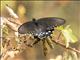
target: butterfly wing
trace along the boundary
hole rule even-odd
[[[65,20],[61,18],[53,17],[50,17],[46,18],[42,18],[38,19],[38,22],[37,23],[42,25],[43,23],[45,27],[46,25],[46,28],[50,30],[51,29],[53,29],[53,27],[59,26],[64,24],[65,22]]]
[[[21,34],[23,34],[32,33],[34,30],[35,32],[35,24],[31,21],[29,22],[24,23],[18,28],[18,32]]]
[[[36,33],[45,32],[46,30],[50,30],[54,28],[52,27],[63,25],[65,22],[65,20],[61,18],[51,17],[47,17],[49,18],[41,18],[36,21],[36,22],[38,25],[37,27],[33,21],[32,21],[24,23],[18,28],[18,32],[22,34],[25,34],[30,33],[28,34],[32,33],[35,34]]]

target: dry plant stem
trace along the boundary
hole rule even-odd
[[[16,25],[8,21],[6,23],[10,28],[16,32],[17,32],[18,29]]]
[[[66,49],[68,49],[80,54],[80,51],[76,50],[75,48],[69,47],[66,48],[66,46],[61,43],[57,42],[53,40],[52,39],[53,42],[63,47]]]
[[[11,22],[12,23],[13,23],[17,25],[21,25],[20,21],[19,20],[19,19],[10,18],[6,19]]]
[[[56,41],[54,40],[51,41],[55,43],[60,46],[61,46],[66,49],[71,50],[75,52],[80,54],[80,51],[75,49],[76,48],[69,47],[65,48],[67,47],[63,44],[57,41],[58,39],[59,41],[59,39],[61,35],[61,32],[58,37]]]
[[[57,39],[58,41],[61,35],[61,30]]]
[[[10,15],[14,18],[19,18],[17,14],[14,12],[12,8],[7,5],[9,4],[6,4],[5,8],[6,8]]]
[[[18,28],[19,24],[17,23],[15,23],[6,18],[2,20],[6,22],[5,23],[14,31],[17,32],[18,30]],[[10,17],[10,19],[11,19],[11,18]]]
[[[18,30],[18,26],[16,26],[20,24],[18,24],[15,22],[14,22],[16,18],[17,20],[17,18],[19,18],[15,12],[14,14],[14,11],[7,5],[6,4],[6,8],[10,15],[14,18],[15,18],[15,19],[14,19],[10,18],[9,19],[5,18],[2,18],[2,19],[4,22],[5,23],[15,32],[19,31]],[[1,60],[8,60],[6,59],[10,56],[9,55],[7,51],[4,53],[3,54],[1,57]],[[13,20],[13,21],[12,22],[12,20]],[[1,36],[1,38],[2,38],[2,37]],[[4,55],[4,56],[3,57],[3,55]]]

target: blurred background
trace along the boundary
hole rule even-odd
[[[8,4],[15,12],[19,17],[21,22],[23,23],[27,21],[31,21],[33,17],[34,18],[39,19],[39,18],[50,17],[59,17],[65,19],[66,21],[65,25],[71,25],[71,29],[72,29],[74,33],[78,38],[80,41],[80,1],[1,1],[1,16],[6,17],[10,17],[10,16],[6,9],[5,10],[5,5]],[[27,47],[27,49],[20,54],[14,58],[10,58],[7,60],[12,60],[10,59],[17,60],[64,60],[62,54],[63,56],[63,48],[58,46],[58,48],[51,50],[49,52],[47,56],[44,56],[43,53],[42,49],[40,45],[37,46],[32,48]],[[77,58],[75,59],[77,60]]]

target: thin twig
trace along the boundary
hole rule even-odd
[[[54,40],[52,40],[53,42],[65,48],[65,49],[68,49],[80,54],[80,51],[75,49],[76,48],[68,47],[66,48],[66,46],[64,44],[57,42]]]
[[[57,40],[51,40],[53,41],[53,42],[65,48],[65,49],[67,49],[71,50],[80,54],[80,51],[75,49],[76,48],[68,47],[66,48],[66,46],[64,44],[57,41],[58,39],[59,41],[59,39],[61,35],[61,31],[58,37]]]
[[[62,33],[61,34],[61,30],[57,39],[58,41],[60,37]]]
[[[66,49],[67,49],[71,50],[80,54],[80,51],[75,49],[75,48],[70,47],[66,47],[66,45],[65,45],[62,43],[58,42],[60,41],[56,41],[59,40],[59,39],[62,33],[61,34],[61,30],[60,33],[57,39],[58,40],[53,40],[51,41],[65,48]]]

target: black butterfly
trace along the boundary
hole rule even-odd
[[[35,20],[37,19],[34,19],[31,21],[24,23],[18,28],[18,32],[21,34],[32,34],[33,37],[37,39],[33,44],[33,45],[37,43],[37,42],[41,40],[44,41],[45,41],[46,38],[52,34],[52,31],[54,31],[54,27],[56,27],[64,24],[65,22],[65,20],[61,18],[53,17],[45,17],[47,18],[42,18]],[[47,39],[46,41],[49,43],[49,41]],[[50,43],[49,45],[52,47]]]

